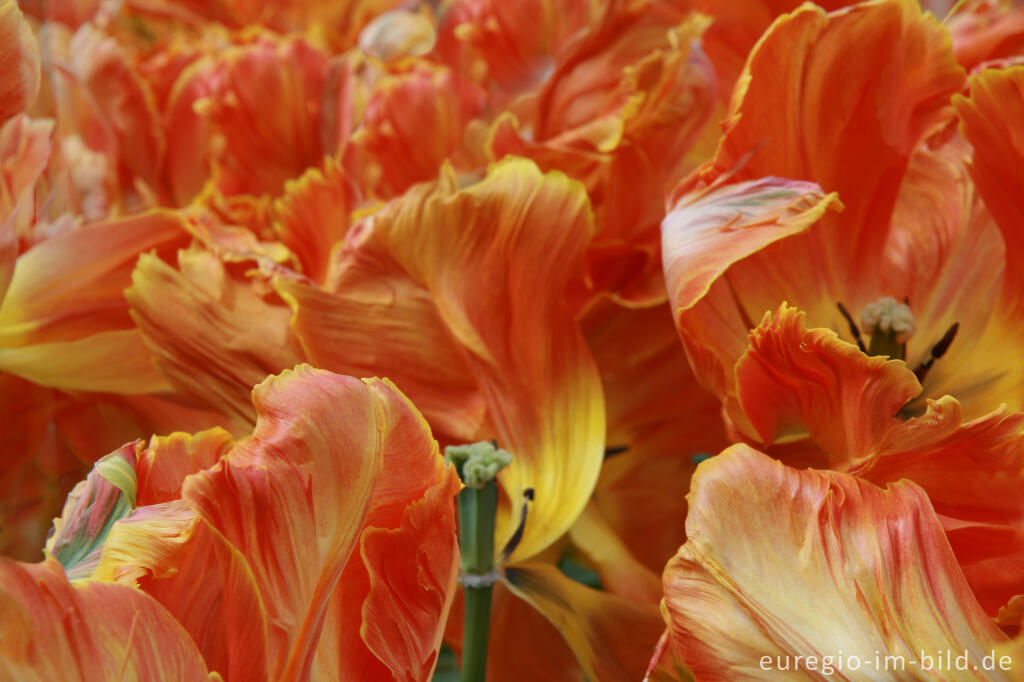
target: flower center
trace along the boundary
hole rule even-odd
[[[901,303],[890,297],[884,297],[864,307],[861,316],[861,331],[871,336],[868,352],[872,356],[884,355],[905,360],[906,343],[916,330],[916,321],[907,303]]]
[[[902,304],[891,297],[883,297],[865,307],[861,315],[861,327],[857,325],[849,311],[841,302],[836,305],[849,325],[851,333],[861,351],[871,356],[887,356],[894,359],[906,360],[906,344],[916,331],[916,322],[906,298]],[[935,362],[947,352],[955,337],[960,323],[954,323],[932,347],[926,356],[914,371],[919,382],[923,383],[926,375]],[[870,343],[866,346],[861,333],[870,335]]]

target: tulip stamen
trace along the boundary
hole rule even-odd
[[[506,562],[518,546],[522,539],[525,529],[529,503],[534,500],[534,488],[526,488],[523,492],[523,501],[521,509],[520,521],[515,531],[506,544],[502,551],[503,560]]]
[[[923,383],[924,379],[935,362],[945,355],[955,338],[959,327],[959,323],[955,321],[951,326],[931,349],[926,360],[925,360],[913,371],[919,382]]]
[[[612,457],[623,453],[629,450],[629,445],[623,445],[621,446],[614,446],[606,447],[604,454],[604,459],[606,460]]]
[[[860,350],[866,354],[867,350],[866,346],[862,338],[860,330],[849,311],[842,302],[837,302],[837,306],[841,314],[849,325],[850,331],[856,342]]]

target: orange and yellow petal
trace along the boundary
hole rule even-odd
[[[852,469],[881,450],[894,426],[894,418],[904,405],[920,393],[920,383],[902,361],[868,356],[827,329],[806,329],[804,314],[791,307],[783,306],[774,315],[766,314],[760,325],[750,332],[748,349],[735,366],[737,401],[742,414],[734,414],[734,423],[748,422],[766,445],[787,437],[808,435],[828,453],[833,468]]]
[[[40,56],[38,43],[32,32],[31,28],[14,0],[3,0],[0,5],[0,68],[0,125],[29,108],[35,98],[40,86]]]
[[[849,475],[789,468],[745,446],[737,445],[702,465],[694,478],[687,522],[688,540],[665,570],[665,614],[671,646],[701,680],[777,680],[782,666],[792,666],[796,656],[816,656],[819,669],[826,655],[834,665],[839,655],[874,662],[876,655],[904,655],[907,674],[918,680],[931,678],[920,670],[922,652],[963,651],[976,663],[1006,638],[983,613],[966,582],[925,493],[912,483],[900,482],[883,489]],[[995,671],[980,679],[1008,679],[1006,672]],[[805,669],[793,679],[814,678]]]
[[[140,257],[131,277],[131,285],[125,292],[134,320],[156,357],[156,362],[163,374],[180,391],[228,416],[235,430],[241,433],[252,427],[255,417],[249,395],[252,388],[268,375],[292,366],[305,358],[288,327],[289,309],[268,290],[265,294],[259,288],[260,281],[251,279],[209,252],[193,248],[178,253],[178,270],[148,253]]]
[[[675,199],[703,184],[757,182],[773,176],[817,184],[823,192],[837,192],[845,210],[823,215],[812,230],[750,250],[721,277],[694,288],[706,298],[680,329],[701,382],[721,394],[726,390],[728,370],[743,351],[735,336],[744,323],[749,330],[763,314],[786,300],[807,311],[813,326],[839,328],[842,320],[834,306],[838,300],[854,310],[878,297],[879,275],[894,205],[907,164],[921,139],[945,123],[951,113],[949,97],[963,85],[964,71],[955,61],[949,36],[941,25],[912,2],[894,0],[861,4],[829,14],[808,5],[778,19],[755,46],[736,90],[716,157],[693,179],[676,190]],[[707,259],[710,249],[694,249],[691,259]],[[669,274],[670,291],[681,288]],[[891,83],[911,83],[894,91]],[[835,84],[841,82],[844,86],[836,96]]]
[[[310,168],[298,180],[286,182],[284,196],[274,204],[279,218],[277,233],[280,241],[296,255],[306,276],[319,283],[325,280],[334,246],[344,238],[351,224],[350,215],[359,202],[359,193],[355,184],[337,162],[328,159],[322,168]]]
[[[722,397],[732,382],[728,372],[741,353],[747,331],[753,324],[736,301],[736,292],[722,277],[733,265],[775,242],[804,232],[830,210],[838,210],[841,205],[834,194],[825,195],[817,185],[776,178],[765,179],[695,189],[679,198],[662,223],[662,255],[669,301],[698,379],[708,389]]]
[[[514,158],[493,166],[484,180],[459,191],[447,170],[437,184],[418,186],[353,228],[332,264],[326,292],[280,278],[277,287],[295,308],[294,326],[312,361],[334,370],[389,376],[434,420],[438,430],[468,441],[494,437],[517,458],[499,477],[508,499],[498,519],[498,548],[514,533],[525,489],[533,487],[535,497],[516,558],[537,553],[567,531],[591,494],[603,453],[604,426],[603,403],[597,370],[562,292],[579,270],[582,254],[593,229],[584,188],[560,174],[543,174],[529,161]]]
[[[601,682],[616,680],[639,679],[646,669],[650,655],[662,631],[663,625],[654,604],[645,604],[590,588],[573,580],[551,565],[539,563],[523,563],[507,569],[505,581],[510,590],[542,613],[559,632],[575,655],[587,678]]]
[[[345,167],[368,195],[389,198],[399,195],[415,183],[434,179],[443,160],[455,158],[463,142],[464,130],[479,108],[479,104],[461,95],[462,86],[454,72],[440,68],[428,68],[424,65],[405,72],[385,75],[376,85],[367,105],[361,124],[349,140],[345,152]]]
[[[0,675],[12,680],[40,681],[58,679],[138,679],[183,682],[221,679],[215,674],[209,674],[200,653],[186,631],[152,598],[127,586],[98,582],[71,585],[60,564],[53,560],[38,564],[23,564],[0,557]]]
[[[19,257],[0,310],[0,367],[36,382],[56,388],[127,393],[145,393],[167,389],[167,383],[152,364],[152,358],[131,320],[122,291],[128,284],[135,261],[143,251],[167,252],[184,244],[186,237],[180,218],[168,212],[152,212],[135,217],[98,223],[67,231],[37,244]]]

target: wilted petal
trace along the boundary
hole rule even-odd
[[[921,670],[920,656],[942,651],[965,652],[975,664],[1006,638],[983,613],[968,587],[925,495],[917,486],[902,481],[884,490],[847,474],[791,469],[745,446],[737,445],[703,465],[694,477],[687,528],[688,540],[665,570],[666,615],[672,646],[701,680],[779,680],[776,656],[792,665],[796,656],[816,656],[819,670],[824,656],[856,656],[865,664],[888,654],[905,656],[906,668],[898,678],[928,680],[935,674]],[[1013,673],[977,671],[977,679],[1010,680]],[[803,670],[791,679],[817,679],[819,673]],[[772,665],[765,671],[762,656],[771,657]]]
[[[99,582],[89,582],[74,586],[69,584],[59,563],[50,560],[41,564],[21,564],[0,556],[0,677],[27,681],[132,679],[175,682],[208,680],[207,670],[197,648],[183,628],[151,597],[126,586]]]

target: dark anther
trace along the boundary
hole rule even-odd
[[[841,302],[837,302],[837,306],[841,314],[845,319],[849,325],[850,331],[854,338],[860,350],[866,354],[867,353],[867,349],[862,339],[860,331],[848,309]]]
[[[508,541],[503,549],[503,560],[506,562],[522,540],[526,522],[529,502],[534,500],[534,488],[526,488],[523,492],[523,499],[520,522],[515,531]]]
[[[496,449],[498,449],[498,443],[497,439],[492,439],[491,442],[492,446]]]
[[[629,446],[625,445],[621,446],[614,446],[606,448],[604,454],[604,459],[607,459],[616,455],[621,454],[629,450]]]
[[[952,325],[944,334],[940,340],[933,346],[926,360],[922,362],[914,372],[919,382],[922,383],[935,361],[943,357],[951,345],[958,331],[959,323],[957,322]]]

